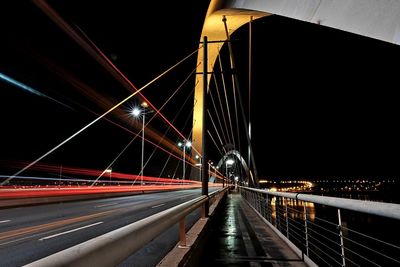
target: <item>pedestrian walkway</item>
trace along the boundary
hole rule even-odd
[[[227,196],[226,205],[211,222],[202,244],[196,249],[195,256],[190,259],[186,266],[232,266],[230,267],[240,266],[307,266],[260,218],[238,193],[233,192]]]

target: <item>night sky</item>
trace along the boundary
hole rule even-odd
[[[396,66],[400,60],[400,48],[395,45],[336,30],[277,16],[271,16],[254,22],[253,43],[253,79],[251,115],[253,128],[253,145],[258,171],[261,176],[284,177],[357,177],[397,177],[399,157],[398,125],[399,104],[396,95],[398,76]],[[3,28],[0,55],[0,73],[7,75],[39,91],[49,97],[39,96],[0,80],[0,117],[1,125],[0,157],[2,172],[11,172],[5,160],[32,161],[95,118],[94,112],[100,114],[130,94],[126,89],[31,2],[25,1],[14,5],[9,4],[1,9],[0,21]],[[145,1],[135,9],[129,1],[68,1],[54,0],[48,2],[75,30],[81,29],[128,78],[139,88],[197,48],[203,20],[209,1],[198,1],[186,5],[162,1],[155,6]],[[45,162],[91,168],[104,168],[130,140],[132,135],[106,121],[102,121],[44,160]],[[195,57],[143,93],[159,108],[192,70],[196,63]],[[247,25],[235,33],[233,45],[239,82],[247,112]],[[140,141],[136,141],[114,166],[118,170],[135,173],[140,165]],[[185,99],[190,95],[194,85],[193,76],[166,108],[164,114],[171,122]],[[190,105],[186,105],[173,124],[186,136],[190,135]],[[72,85],[71,80],[79,81],[110,101],[101,106],[101,98],[88,98]],[[159,152],[149,164],[155,166],[154,171],[148,170],[148,175],[159,175],[159,168],[167,158]],[[139,124],[127,116],[117,118],[109,116],[134,132]],[[159,121],[151,125],[159,132],[164,132],[167,126]],[[175,143],[180,138],[171,134],[167,137]],[[218,154],[213,150],[210,157],[217,162]],[[140,99],[133,99],[125,108],[136,103]],[[226,50],[222,53],[227,62]],[[146,152],[153,149],[146,146]],[[61,105],[53,99],[65,104]]]

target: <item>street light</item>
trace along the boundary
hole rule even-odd
[[[210,181],[211,173],[210,167],[211,169],[211,167],[214,163],[211,161],[209,161],[208,168],[208,176]]]
[[[141,184],[143,184],[143,180],[144,166],[144,149],[145,131],[145,117],[146,113],[145,111],[148,106],[147,102],[142,102],[141,105],[142,109],[140,109],[137,107],[136,107],[132,110],[132,114],[134,117],[138,117],[142,116],[142,142],[141,161]]]
[[[107,170],[106,168],[105,173],[109,173],[110,184],[111,184],[111,180],[112,168],[108,169]]]
[[[202,166],[201,168],[202,164],[202,159],[199,155],[195,155],[195,157],[198,161],[199,159],[199,161],[200,162],[195,165],[199,167],[199,177],[200,179],[199,178],[200,182],[202,178],[201,171],[202,173]]]
[[[229,179],[228,166],[230,166],[234,164],[234,160],[232,159],[228,159],[225,161],[226,167],[226,174],[227,182],[229,182]]]
[[[191,143],[190,141],[186,140],[185,143],[180,142],[178,143],[178,147],[183,147],[183,171],[182,178],[184,181],[185,177],[185,159],[186,147],[190,148],[192,144]]]

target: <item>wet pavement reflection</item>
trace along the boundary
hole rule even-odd
[[[208,227],[207,233],[201,240],[193,255],[185,266],[195,267],[200,266],[229,266],[233,267],[240,266],[306,266],[266,225],[243,200],[239,194],[233,192],[227,196],[225,203],[222,207],[212,219]]]

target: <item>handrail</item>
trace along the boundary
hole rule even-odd
[[[46,257],[25,265],[30,267],[63,266],[80,266],[84,267],[91,266],[116,266],[131,255],[140,249],[153,239],[178,222],[187,215],[202,205],[217,193],[212,192],[209,197],[204,195],[138,221],[100,236],[94,238]],[[227,189],[223,189],[216,191],[220,194]]]
[[[308,194],[294,193],[280,192],[265,190],[257,189],[246,187],[242,187],[244,189],[260,193],[300,200],[319,204],[326,205],[337,208],[350,210],[359,212],[363,212],[369,214],[381,216],[389,218],[400,219],[400,204],[386,203],[379,202],[373,201],[367,201],[351,199],[339,198],[335,197],[321,196]]]
[[[297,255],[302,256],[309,266],[317,266],[317,264],[346,267],[347,265],[364,266],[392,266],[400,263],[400,247],[394,243],[392,236],[382,235],[382,239],[378,238],[370,231],[360,231],[353,228],[358,226],[352,224],[353,220],[360,215],[360,221],[372,215],[379,216],[380,222],[388,222],[392,230],[396,224],[395,220],[400,220],[400,204],[358,200],[314,195],[309,194],[278,192],[244,187],[240,187],[240,193],[248,203],[283,241],[289,245]],[[317,208],[314,204],[329,207],[321,209],[317,213]],[[345,216],[343,220],[341,210],[348,210]],[[358,212],[356,216],[352,211]],[[329,241],[329,245],[327,245],[325,241]],[[372,222],[371,226],[377,225]],[[337,216],[333,216],[336,211]]]

